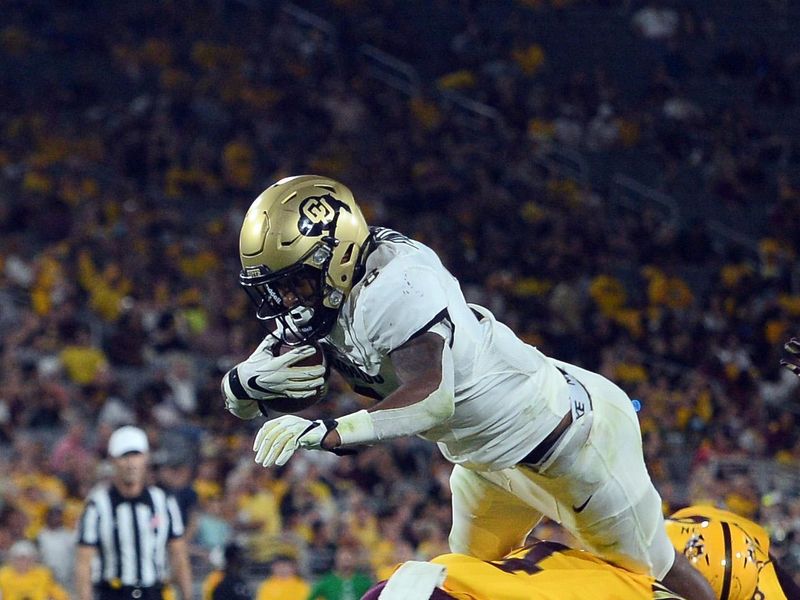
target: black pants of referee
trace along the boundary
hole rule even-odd
[[[162,587],[144,587],[124,586],[117,588],[109,586],[95,586],[95,600],[163,600]]]

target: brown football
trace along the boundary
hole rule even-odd
[[[295,413],[306,409],[312,406],[324,398],[327,393],[327,362],[323,351],[320,345],[316,343],[311,344],[315,348],[316,352],[312,355],[297,362],[294,366],[312,366],[321,365],[326,368],[326,384],[313,396],[302,398],[291,398],[287,397],[275,398],[268,400],[259,400],[258,405],[263,415],[269,416],[267,410],[276,411],[282,413]],[[281,343],[272,348],[273,355],[282,355],[297,347],[291,346]]]

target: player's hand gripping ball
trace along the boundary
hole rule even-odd
[[[247,360],[235,366],[222,379],[222,392],[225,399],[226,409],[239,418],[251,419],[261,413],[266,415],[268,410],[286,413],[300,412],[318,402],[326,395],[328,369],[324,353],[318,344],[295,347],[279,344],[272,348],[262,345]]]

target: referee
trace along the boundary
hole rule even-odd
[[[176,583],[184,600],[191,600],[191,576],[186,543],[183,537],[184,527],[176,501],[158,486],[146,486],[149,451],[146,433],[137,427],[125,426],[114,431],[109,440],[108,453],[113,462],[114,474],[111,484],[97,486],[90,494],[80,521],[75,573],[77,600],[162,600],[162,589],[169,578],[168,557]]]

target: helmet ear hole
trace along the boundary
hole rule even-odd
[[[353,252],[355,247],[355,243],[351,243],[344,252],[340,261],[340,265],[344,265],[349,263],[352,259]],[[347,279],[343,275],[343,280]]]

